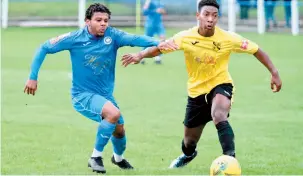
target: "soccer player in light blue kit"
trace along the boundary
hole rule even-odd
[[[166,14],[166,12],[163,6],[163,5],[160,4],[160,0],[146,0],[144,5],[143,8],[143,15],[146,16],[145,29],[145,35],[146,35],[150,37],[154,37],[154,35],[158,35],[161,40],[164,40],[165,38],[165,29],[162,20],[162,15]],[[161,64],[161,60],[160,56],[156,56],[155,59],[155,63],[157,64]],[[143,64],[146,62],[143,60],[140,62]]]
[[[91,157],[88,162],[88,166],[94,171],[102,173],[106,172],[103,164],[102,151],[110,139],[113,145],[113,156],[111,159],[112,163],[118,166],[122,169],[134,169],[131,165],[123,156],[126,146],[126,140],[124,128],[124,121],[113,95],[115,75],[115,69],[116,57],[118,48],[125,46],[137,46],[141,47],[158,46],[159,48],[171,48],[164,42],[160,43],[147,36],[140,36],[129,34],[115,28],[108,26],[111,13],[109,9],[102,4],[96,3],[90,6],[86,12],[86,27],[75,31],[58,36],[47,41],[40,47],[35,55],[32,63],[30,75],[24,90],[25,93],[35,95],[37,87],[38,72],[47,54],[53,54],[65,50],[69,50],[72,66],[72,72],[73,76],[71,92],[73,107],[80,113],[86,117],[99,123],[96,138],[96,142]]]

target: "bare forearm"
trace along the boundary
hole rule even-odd
[[[146,58],[151,58],[157,56],[161,54],[160,49],[159,51],[158,47],[151,47],[147,48],[144,50],[140,52],[139,51],[139,55],[141,59]]]
[[[274,74],[278,72],[276,68],[275,67],[267,54],[259,48],[257,52],[253,55],[270,71],[271,74]]]

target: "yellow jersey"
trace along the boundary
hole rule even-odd
[[[228,70],[228,65],[231,52],[255,54],[258,49],[258,45],[234,33],[229,32],[222,29],[218,27],[215,28],[215,32],[213,36],[209,37],[205,37],[201,36],[198,32],[198,27],[194,27],[188,30],[182,31],[173,36],[172,38],[177,46],[178,44],[180,50],[183,50],[188,74],[188,80],[187,84],[188,90],[188,95],[193,98],[194,98],[200,95],[209,93],[213,88],[220,84],[227,83],[233,83],[233,82]],[[160,51],[163,53],[168,53],[172,51]]]

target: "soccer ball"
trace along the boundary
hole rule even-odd
[[[210,169],[210,174],[211,176],[220,175],[236,175],[240,176],[241,174],[241,168],[239,162],[233,157],[227,155],[223,155],[221,156],[220,156],[213,161],[211,166]]]

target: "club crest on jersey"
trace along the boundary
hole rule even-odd
[[[213,48],[215,51],[219,51],[221,48],[221,43],[217,42],[213,42],[213,46],[214,44]]]
[[[110,37],[105,37],[104,39],[104,43],[108,45],[111,44],[112,40],[112,38]]]
[[[57,43],[61,40],[67,37],[68,36],[70,36],[71,32],[67,33],[66,33],[53,38],[49,40],[50,44],[53,45]]]
[[[248,48],[248,44],[249,44],[248,40],[243,40],[241,45],[241,49],[246,50]]]

